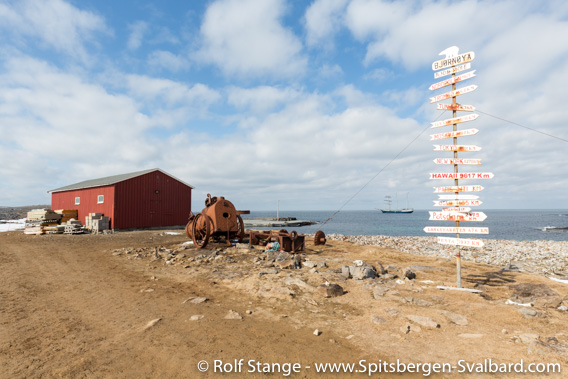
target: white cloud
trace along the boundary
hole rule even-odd
[[[247,77],[264,77],[291,78],[298,75],[303,75],[306,67],[306,58],[302,56],[302,44],[290,29],[285,28],[280,21],[285,11],[285,6],[282,0],[220,0],[213,3],[207,8],[201,27],[202,47],[197,53],[197,58],[204,62],[215,64],[225,75],[235,75]]]
[[[79,9],[61,0],[21,0],[9,5],[0,3],[0,28],[13,35],[16,39],[20,39],[23,46],[35,40],[39,41],[45,45],[55,50],[77,58],[83,61],[87,61],[87,51],[85,47],[85,42],[92,41],[96,32],[110,33],[103,18],[97,14]]]
[[[322,46],[328,49],[332,46],[331,42],[331,38],[339,29],[343,22],[343,14],[348,0],[315,0],[308,8],[305,13],[305,26],[307,35],[306,38],[308,46],[324,45]]]
[[[248,88],[232,87],[228,89],[228,96],[227,100],[229,104],[231,104],[240,109],[248,109],[253,113],[257,113],[264,114],[297,99],[302,94],[298,91],[291,88],[280,89],[272,86],[258,86],[260,87]]]
[[[128,26],[131,32],[128,39],[127,46],[129,50],[137,50],[141,46],[144,36],[148,29],[148,24],[143,21],[138,21]]]
[[[189,67],[190,63],[188,59],[182,56],[174,54],[168,51],[159,50],[157,51],[153,51],[148,57],[148,63],[150,66],[167,69],[172,72],[177,72],[187,70]]]

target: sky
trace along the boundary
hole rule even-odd
[[[478,119],[459,125],[459,129],[476,128],[480,133],[458,139],[460,144],[481,146],[482,151],[459,153],[460,158],[482,158],[482,166],[460,166],[460,172],[493,172],[493,180],[462,180],[459,185],[482,185],[485,189],[479,194],[483,209],[568,208],[568,139],[566,95],[568,86],[568,1],[509,1],[485,0],[443,1],[324,0],[306,1],[260,0],[172,1],[27,0],[0,0],[0,206],[50,204],[49,190],[88,179],[158,168],[194,186],[192,210],[200,211],[207,193],[231,200],[241,210],[303,210],[374,209],[384,207],[384,196],[398,196],[400,205],[433,210],[433,187],[453,184],[451,180],[429,180],[430,173],[453,171],[453,166],[434,164],[435,157],[451,158],[452,152],[433,152],[433,144],[449,144],[452,140],[430,141],[430,135],[451,130],[451,126],[431,129],[430,122],[452,118],[451,112],[437,110],[428,98],[451,90],[447,87],[431,92],[429,86],[448,77],[435,79],[431,63],[445,57],[439,52],[456,45],[460,53],[475,52],[471,67],[477,76],[457,84],[458,88],[476,84],[477,90],[457,97],[459,103],[476,106]]]

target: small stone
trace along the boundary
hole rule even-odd
[[[407,315],[406,317],[411,321],[422,326],[429,328],[440,328],[439,324],[435,322],[429,317],[414,315]]]
[[[209,300],[208,298],[204,297],[196,297],[189,301],[194,304],[200,304],[205,302]]]
[[[223,318],[228,319],[233,319],[242,320],[242,316],[235,311],[233,310],[229,310],[228,314]]]
[[[394,317],[398,316],[401,312],[401,311],[395,308],[385,308],[384,311],[389,315],[393,317]]]
[[[331,284],[327,285],[322,285],[319,287],[319,291],[325,298],[341,296],[344,294],[344,290],[342,287],[337,284]]]
[[[538,314],[538,313],[535,309],[522,307],[524,308],[522,308],[518,309],[519,313],[521,313],[524,317],[528,319],[536,317]]]
[[[313,268],[317,266],[317,262],[311,261],[305,261],[303,264],[304,267],[309,268]]]
[[[317,330],[314,330],[313,334],[316,336],[318,336],[322,334],[321,330],[320,332],[319,329],[315,329]]]
[[[411,270],[408,268],[404,270],[404,277],[410,280],[412,280],[416,278],[416,274]]]
[[[245,313],[249,315],[251,315],[253,313],[252,310],[246,310]]]
[[[537,341],[540,337],[538,334],[530,333],[519,334],[520,343],[521,342],[525,344],[528,344],[534,341]]]
[[[501,333],[504,334],[508,334],[508,330],[506,329],[502,329]]]
[[[157,319],[152,320],[145,325],[143,329],[144,330],[146,330],[154,326],[160,321],[161,321],[161,318],[157,318]]]
[[[386,319],[377,315],[372,315],[371,317],[371,321],[373,324],[377,324],[377,325],[386,323],[387,321]]]
[[[191,321],[196,321],[200,320],[204,318],[204,315],[193,315],[188,319]]]
[[[378,299],[384,296],[389,290],[389,289],[385,287],[378,286],[373,289],[373,297],[376,299]]]
[[[466,317],[462,315],[444,310],[441,310],[440,313],[446,317],[449,321],[457,325],[464,326],[468,325],[468,321]]]

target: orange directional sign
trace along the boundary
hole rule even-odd
[[[463,71],[468,70],[471,68],[471,63],[467,63],[458,66],[434,73],[434,77],[435,79],[455,73]]]
[[[453,104],[449,104],[439,103],[441,104],[437,104],[437,110],[446,110],[465,111],[470,112],[475,111],[475,107],[471,105]]]
[[[434,122],[430,123],[432,124],[431,128],[434,128],[446,126],[465,122],[472,121],[478,118],[480,116],[477,114],[469,114],[471,115],[467,115],[449,119]]]
[[[481,240],[473,239],[454,238],[450,237],[438,237],[436,241],[440,244],[455,245],[463,246],[476,247],[480,247],[484,246],[484,244]]]
[[[469,207],[463,207],[459,206],[461,207],[443,208],[442,211],[445,212],[454,212],[467,213],[471,212],[471,208]]]
[[[478,206],[482,204],[482,201],[478,200],[448,200],[438,201],[434,200],[434,206],[453,206],[457,207],[468,206]],[[455,210],[461,212],[465,212],[462,210]]]
[[[432,104],[433,103],[450,98],[474,91],[477,87],[477,85],[471,85],[462,88],[439,95],[430,98]]]
[[[437,140],[451,138],[458,137],[471,136],[476,134],[480,131],[477,129],[473,128],[471,129],[467,129],[459,131],[453,131],[442,133],[435,134],[431,135],[431,140]]]
[[[490,179],[494,177],[494,173],[484,172],[479,172],[477,173],[430,173],[430,179]]]
[[[482,191],[485,187],[478,185],[474,185],[470,186],[452,186],[432,187],[435,189],[434,193],[466,192],[478,192]]]
[[[473,51],[465,53],[456,55],[456,56],[439,60],[432,63],[432,70],[436,71],[470,62],[475,59],[475,53]]]
[[[447,233],[480,234],[489,234],[489,228],[485,227],[425,227],[423,230],[427,233]]]
[[[434,147],[434,151],[454,151],[473,152],[480,151],[481,147],[473,145],[433,145]]]
[[[445,87],[446,86],[457,83],[464,80],[475,77],[475,70],[474,70],[467,73],[462,74],[442,81],[434,84],[429,87],[430,90],[434,90]]]
[[[437,158],[433,161],[437,164],[451,164],[453,165],[457,164],[466,165],[481,165],[481,159],[470,159],[450,158]]]
[[[439,212],[429,211],[430,216],[429,220],[444,221],[475,221],[479,222],[483,221],[488,217],[482,212],[461,213],[457,212]]]

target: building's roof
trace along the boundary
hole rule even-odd
[[[171,177],[193,189],[194,187],[157,168],[151,169],[135,172],[111,176],[97,179],[93,179],[84,181],[66,186],[47,191],[48,193],[59,192],[81,189],[104,186],[110,185],[127,180],[150,173],[155,171],[159,171],[166,175]]]

